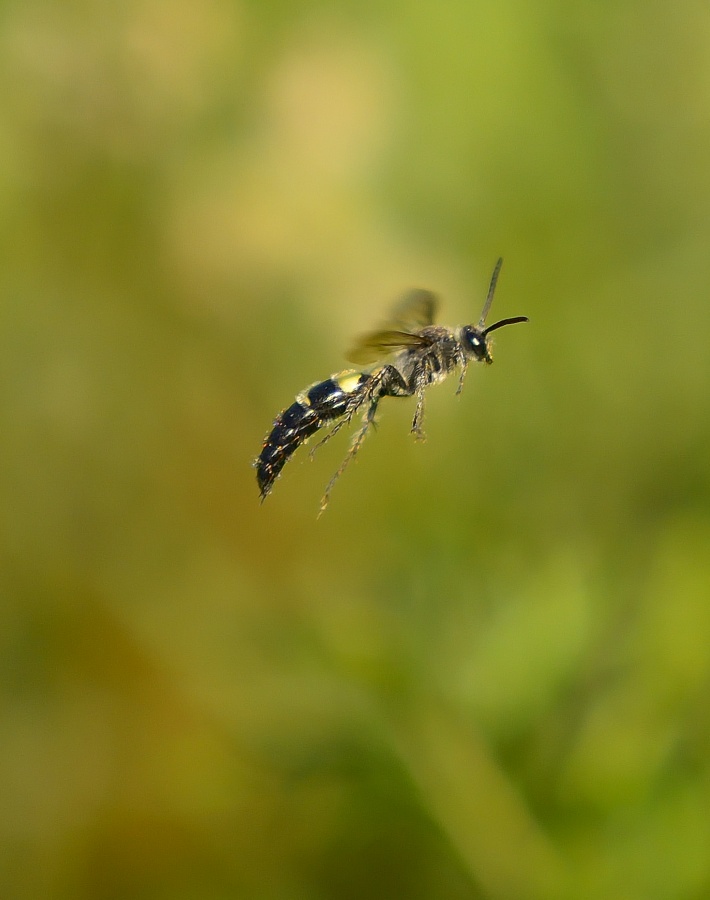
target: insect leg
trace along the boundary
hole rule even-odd
[[[416,394],[417,400],[411,430],[415,437],[415,440],[421,441],[425,440],[425,434],[422,427],[424,408],[424,398],[425,390],[429,383],[426,371],[423,369],[415,373],[413,378],[412,393]]]
[[[369,397],[369,391],[360,396],[354,397],[349,409],[344,415],[316,445],[310,450],[309,457],[312,459],[316,451],[338,433],[342,427],[350,423],[354,414]]]
[[[420,388],[417,392],[417,402],[411,428],[411,432],[417,441],[424,441],[426,438],[422,425],[424,409],[424,390]]]
[[[456,360],[461,367],[461,371],[458,386],[456,392],[457,396],[461,394],[463,388],[464,382],[465,377],[467,372],[468,361],[463,354]]]
[[[346,417],[337,422],[324,437],[313,446],[309,453],[309,458],[312,459],[318,449],[328,442],[343,426],[349,423],[351,417]]]
[[[332,422],[339,419],[323,438],[314,446],[309,455],[312,460],[316,450],[326,443],[345,425],[350,423],[354,414],[361,406],[365,402],[371,398],[373,383],[372,377],[364,373],[357,373],[345,372],[338,376],[332,376],[329,380],[342,389],[336,405],[331,401],[321,406],[321,414],[324,420]]]
[[[362,426],[355,435],[348,451],[342,463],[329,482],[320,503],[319,515],[324,512],[329,502],[331,492],[338,478],[342,475],[350,461],[355,457],[361,446],[370,428],[375,425],[375,416],[380,397],[379,395],[372,398],[364,416]]]
[[[388,363],[380,369],[373,378],[379,388],[379,395],[383,396],[404,397],[411,396],[414,392],[413,388],[406,381],[398,369]]]
[[[410,396],[413,392],[400,372],[393,366],[388,364],[373,372],[364,390],[356,395],[344,417],[320,443],[324,442],[334,435],[342,426],[350,422],[355,412],[365,403],[369,403],[363,419],[363,424],[354,437],[344,460],[328,484],[321,502],[319,516],[324,511],[328,504],[333,486],[350,462],[355,457],[370,429],[376,426],[375,416],[380,399],[384,396],[395,396],[399,397]]]
[[[415,435],[417,440],[423,440],[425,436],[421,426],[424,404],[424,391],[430,380],[426,369],[422,366],[414,370],[409,384],[398,370],[393,365],[385,365],[377,375],[381,382],[381,396],[407,397],[416,394],[417,398],[417,404],[411,430]]]

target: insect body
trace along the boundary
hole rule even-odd
[[[469,361],[492,363],[489,333],[506,325],[527,321],[525,316],[506,318],[486,327],[485,320],[490,308],[502,262],[499,258],[492,276],[486,301],[478,324],[461,326],[455,329],[433,325],[437,304],[437,297],[427,290],[417,289],[407,294],[394,311],[392,320],[382,329],[362,336],[349,354],[351,362],[371,366],[390,356],[392,361],[364,371],[346,370],[314,384],[297,396],[296,401],[277,417],[256,461],[257,480],[263,502],[282,468],[297,448],[324,426],[333,424],[331,430],[314,449],[326,442],[360,410],[364,409],[362,425],[355,435],[343,462],[329,483],[321,502],[321,512],[326,508],[334,483],[357,453],[368,432],[374,425],[378,404],[383,397],[416,397],[416,406],[411,429],[417,439],[423,439],[424,392],[429,385],[443,380],[456,369],[460,370],[457,394],[461,392]]]

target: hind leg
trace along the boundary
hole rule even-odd
[[[309,457],[313,459],[315,452],[337,434],[342,427],[350,424],[354,415],[362,405],[371,401],[375,393],[379,393],[380,382],[377,375],[360,385],[350,395],[345,409],[339,412],[340,420],[335,422],[328,432],[310,451]],[[336,419],[333,415],[331,422]]]
[[[343,426],[349,424],[352,416],[358,407],[355,407],[349,415],[347,415],[335,424],[325,436],[313,446],[309,453],[309,457],[312,461],[316,451],[334,437]]]
[[[324,512],[329,502],[331,492],[337,480],[343,473],[350,462],[356,456],[370,429],[375,427],[375,417],[379,400],[379,396],[372,399],[363,418],[363,423],[360,428],[356,433],[352,441],[349,449],[342,463],[329,482],[320,503],[319,515]]]
[[[338,433],[343,426],[349,425],[354,415],[363,405],[383,396],[409,396],[412,392],[399,371],[391,365],[388,364],[370,374],[367,382],[358,386],[357,390],[352,393],[346,408],[341,414],[342,418],[334,424],[330,430],[312,449],[309,454],[312,459],[316,451]]]
[[[343,425],[348,424],[357,410],[364,404],[368,404],[360,429],[356,432],[349,449],[342,463],[328,484],[321,502],[319,516],[326,509],[335,483],[358,452],[369,431],[376,426],[375,416],[380,399],[385,396],[402,397],[411,396],[414,392],[398,370],[393,366],[388,364],[373,373],[366,391],[359,397],[344,417],[323,440],[321,444],[331,438]]]

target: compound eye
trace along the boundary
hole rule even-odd
[[[486,355],[486,339],[484,334],[471,326],[467,326],[464,330],[462,337],[466,347],[474,356],[481,358]]]

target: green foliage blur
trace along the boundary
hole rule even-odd
[[[710,16],[698,2],[515,0],[350,2],[254,0],[6,0],[0,9],[0,343],[1,462],[0,735],[0,896],[6,900],[390,900],[699,900],[710,895]],[[274,417],[304,387],[344,368],[343,352],[354,335],[375,326],[401,292],[416,285],[440,292],[445,325],[477,321],[496,257],[505,258],[491,319],[528,314],[531,323],[497,332],[493,367],[472,366],[460,399],[453,379],[428,391],[424,445],[409,436],[412,401],[384,401],[378,429],[336,487],[326,514],[317,519],[320,495],[348,446],[342,432],[313,458],[301,449],[261,507],[251,464]]]

